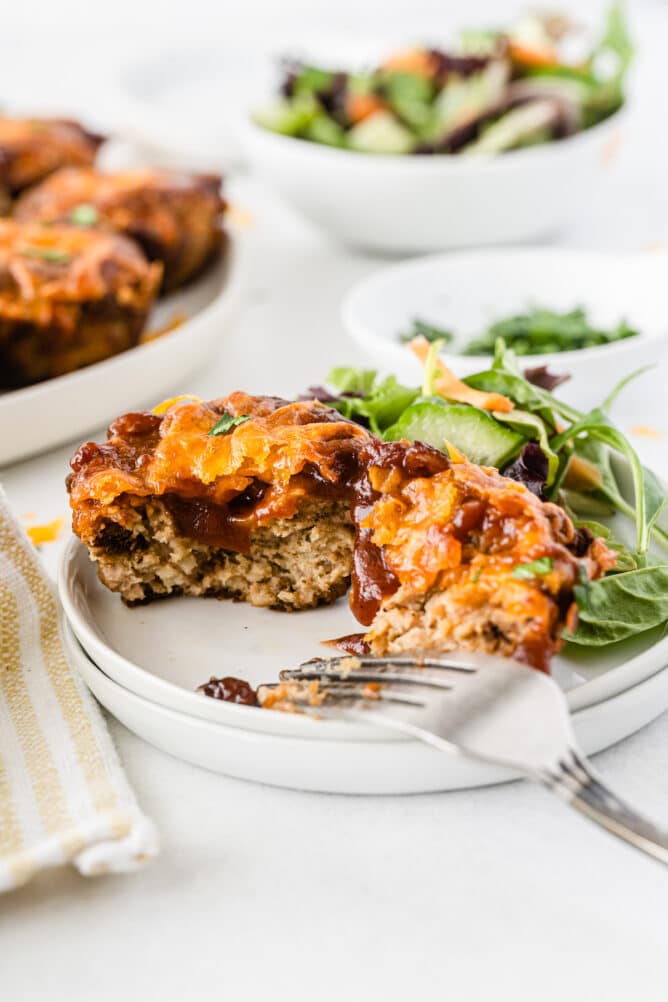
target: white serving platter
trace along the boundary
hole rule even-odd
[[[170,332],[106,360],[69,374],[24,388],[0,394],[0,466],[40,453],[99,428],[120,414],[155,402],[178,390],[190,374],[198,369],[215,352],[238,305],[243,278],[241,240],[230,239],[227,254],[189,285],[157,302],[146,324],[146,334],[158,331],[177,317],[185,317],[184,322]]]
[[[612,326],[624,319],[638,330],[640,335],[606,345],[582,350],[521,357],[522,367],[547,365],[551,371],[571,374],[571,380],[559,389],[559,395],[584,407],[598,405],[619,378],[638,368],[656,363],[668,349],[668,254],[661,252],[627,254],[531,247],[514,249],[469,251],[434,255],[385,267],[354,285],[342,303],[342,321],[370,364],[416,386],[421,381],[422,367],[399,339],[401,334],[410,330],[415,317],[455,334],[455,340],[441,356],[460,376],[483,370],[491,364],[489,356],[463,356],[457,352],[472,338],[496,320],[539,305],[562,311],[582,305],[593,323]]]

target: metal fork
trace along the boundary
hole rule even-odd
[[[549,676],[513,661],[491,655],[458,653],[442,657],[412,656],[374,658],[345,656],[311,661],[297,669],[280,672],[281,681],[318,681],[317,692],[306,686],[294,687],[300,711],[322,718],[353,719],[408,733],[442,750],[509,767],[547,787],[605,829],[663,863],[668,863],[668,834],[618,798],[603,784],[577,746],[563,692]]]

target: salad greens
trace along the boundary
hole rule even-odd
[[[379,154],[491,154],[559,139],[594,125],[613,114],[623,104],[625,78],[634,54],[620,3],[612,4],[599,41],[576,62],[564,53],[577,29],[564,17],[527,15],[504,29],[464,32],[456,48],[447,52],[425,46],[393,53],[380,66],[363,72],[347,72],[293,61],[287,62],[277,98],[254,114],[255,123],[274,132],[333,147]]]
[[[496,321],[481,334],[468,342],[460,353],[464,355],[478,355],[493,354],[496,342],[499,337],[519,356],[564,352],[608,344],[637,335],[638,331],[623,321],[608,329],[592,326],[585,311],[582,307],[563,312],[540,307],[535,307],[525,311]],[[405,343],[418,336],[424,336],[430,343],[440,338],[450,343],[454,336],[450,331],[443,331],[423,320],[415,318],[411,331],[400,334],[399,339]]]
[[[579,612],[579,626],[565,638],[573,643],[595,648],[668,623],[668,556],[658,559],[650,550],[650,539],[668,553],[668,532],[656,524],[668,501],[657,477],[643,466],[629,441],[612,422],[608,412],[621,389],[645,370],[624,377],[602,405],[585,414],[524,378],[514,352],[498,338],[490,368],[458,381],[438,358],[440,343],[434,340],[426,356],[423,387],[407,387],[391,376],[380,378],[375,371],[346,368],[333,369],[327,382],[339,392],[320,397],[352,420],[363,424],[385,440],[420,440],[451,454],[455,449],[477,464],[494,466],[541,497],[562,505],[577,526],[605,539],[608,546],[618,553],[616,566],[598,581],[589,581],[583,566],[583,580],[574,590]],[[551,569],[545,559],[515,568],[514,575],[521,578],[547,574]],[[486,410],[471,391],[498,395],[492,401],[506,399],[506,409]],[[619,476],[619,459],[625,460],[633,487],[633,501],[624,493]],[[629,521],[636,532],[633,547],[617,538]],[[597,518],[614,514],[618,532],[600,523]]]

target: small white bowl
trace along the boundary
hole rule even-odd
[[[242,138],[249,161],[260,176],[304,216],[344,242],[363,248],[392,253],[415,253],[459,247],[526,241],[550,235],[581,211],[595,195],[621,142],[622,112],[618,112],[604,122],[564,140],[495,155],[381,155],[342,150],[291,137],[280,136],[245,120],[242,124]]]
[[[573,351],[520,357],[521,368],[546,366],[555,373],[568,373],[572,379],[558,390],[560,396],[582,406],[596,406],[622,377],[643,366],[658,363],[668,346],[668,255],[664,253],[632,253],[624,254],[539,247],[525,247],[434,255],[386,267],[355,284],[342,303],[342,322],[371,365],[415,386],[421,380],[422,367],[398,337],[409,330],[415,317],[456,334],[454,349],[441,356],[459,377],[489,368],[492,359],[487,355],[468,356],[455,353],[493,322],[536,305],[563,311],[582,305],[592,323],[610,327],[625,319],[640,334],[606,345]]]

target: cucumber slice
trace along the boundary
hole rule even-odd
[[[526,440],[522,435],[498,422],[485,411],[466,404],[450,404],[428,399],[417,401],[405,410],[400,419],[385,432],[384,439],[391,440],[405,438],[411,441],[419,440],[445,451],[448,441],[462,451],[472,463],[501,469],[518,453]]]
[[[389,111],[378,111],[353,127],[348,133],[348,145],[352,149],[362,152],[381,154],[402,154],[411,152],[416,144],[416,139],[410,131]]]
[[[345,132],[341,125],[326,113],[318,113],[303,132],[305,138],[317,143],[337,147],[343,147],[346,143],[346,139]]]
[[[283,98],[277,99],[254,112],[252,116],[253,121],[262,128],[287,136],[297,136],[306,130],[318,114],[320,109],[318,102],[312,94],[302,94],[291,99]]]
[[[462,152],[466,154],[491,154],[551,140],[552,132],[559,119],[560,111],[559,104],[554,100],[540,99],[511,110],[487,128],[477,140],[465,146]]]

